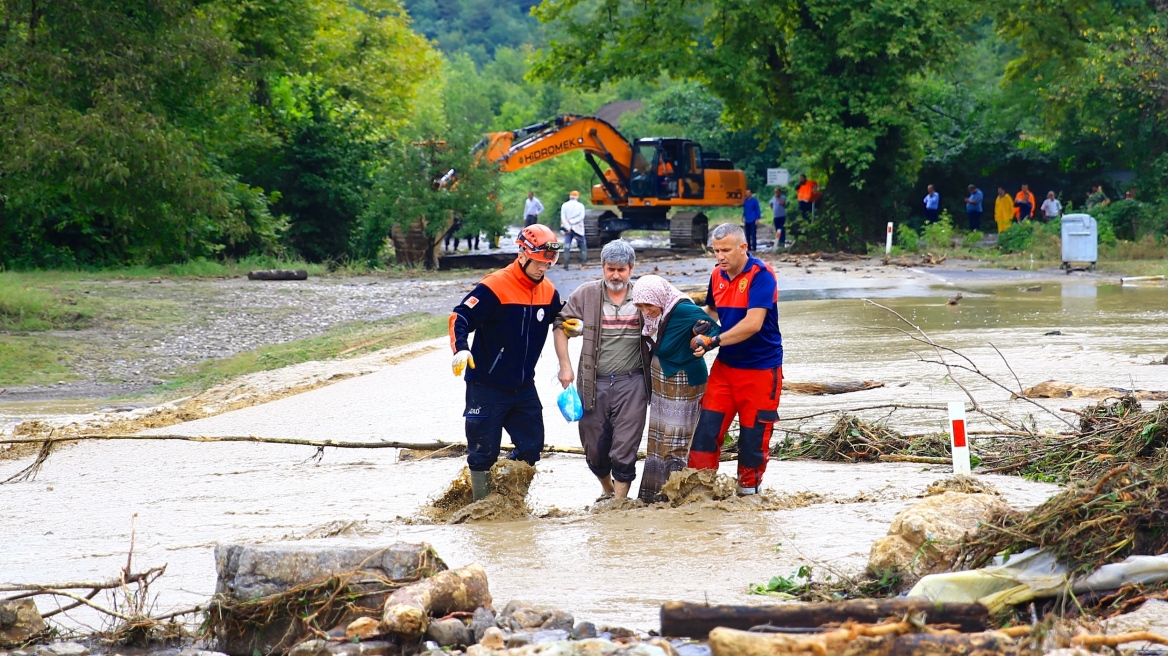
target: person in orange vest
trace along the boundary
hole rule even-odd
[[[1022,184],[1021,189],[1015,196],[1014,202],[1015,210],[1015,217],[1017,221],[1028,220],[1033,217],[1033,214],[1036,207],[1036,199],[1032,192],[1029,191],[1027,184]]]
[[[801,174],[796,188],[798,205],[800,213],[804,221],[808,221],[813,213],[814,207],[814,203],[819,199],[820,195],[817,182],[808,179],[805,174]]]

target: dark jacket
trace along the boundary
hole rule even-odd
[[[689,386],[703,385],[708,380],[708,372],[704,359],[695,357],[690,343],[694,336],[693,327],[696,322],[703,319],[711,322],[712,327],[706,334],[711,337],[720,334],[720,328],[704,311],[686,298],[680,302],[666,315],[662,319],[658,328],[657,339],[654,345],[654,354],[657,358],[664,376],[671,377],[679,371],[686,371]]]
[[[544,279],[537,284],[525,275],[517,262],[488,275],[454,308],[449,321],[449,333],[453,352],[470,349],[477,368],[466,370],[465,380],[504,389],[516,389],[533,381],[535,365],[541,353],[549,329],[562,307],[559,296],[550,280]],[[470,332],[475,332],[473,345],[467,346]]]

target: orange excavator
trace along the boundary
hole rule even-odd
[[[586,240],[591,244],[602,244],[617,238],[625,230],[669,230],[672,249],[687,249],[704,246],[708,236],[708,219],[700,208],[742,206],[746,187],[745,174],[714,152],[704,152],[697,142],[680,138],[641,138],[632,143],[608,122],[596,117],[565,115],[517,130],[490,133],[473,148],[476,153],[498,164],[501,172],[513,171],[571,152],[582,151],[601,182],[591,190],[592,206],[614,206],[620,210],[589,210],[585,218]],[[685,211],[669,212],[675,208],[698,208]]]

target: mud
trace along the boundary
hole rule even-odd
[[[939,495],[949,491],[973,494],[988,494],[1001,496],[1001,494],[993,484],[983,479],[970,475],[956,475],[949,478],[942,479],[929,484],[922,496],[930,496]]]
[[[420,516],[434,523],[451,524],[461,524],[469,522],[512,521],[532,518],[532,513],[525,500],[536,472],[534,467],[524,462],[506,459],[501,459],[490,470],[491,494],[477,502],[473,500],[469,469],[465,467],[442,494],[420,512]]]

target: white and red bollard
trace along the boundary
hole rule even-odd
[[[893,222],[888,222],[887,226],[886,237],[886,255],[889,255],[891,250],[893,238]]]
[[[955,475],[967,475],[971,474],[970,454],[967,441],[965,405],[963,401],[948,402],[953,466]]]

